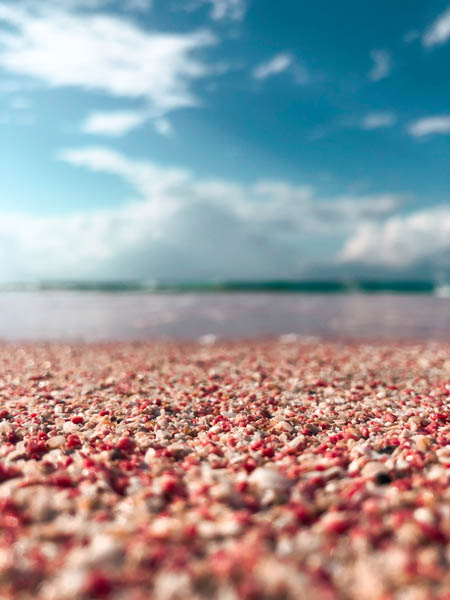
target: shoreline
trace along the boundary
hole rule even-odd
[[[0,294],[0,337],[9,340],[60,340],[64,342],[91,342],[113,340],[121,341],[158,339],[185,340],[197,340],[205,336],[214,336],[220,340],[258,339],[262,337],[276,337],[293,334],[302,337],[370,339],[376,337],[382,339],[450,339],[450,302],[446,298],[412,295],[316,295],[217,293],[213,294],[104,294],[77,292],[28,292],[19,294]]]

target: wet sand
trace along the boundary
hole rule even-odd
[[[0,340],[52,340],[72,342],[83,341],[93,342],[110,340],[121,341],[158,339],[195,340],[205,335],[214,335],[221,339],[257,338],[293,334],[323,338],[382,339],[450,339],[450,299],[431,295],[411,294],[327,294],[259,293],[115,293],[63,291],[0,293]]]
[[[263,341],[202,345],[195,344],[117,343],[98,345],[4,345],[0,347],[0,597],[27,600],[109,598],[114,600],[177,599],[259,600],[322,599],[412,600],[449,599],[450,586],[450,343],[302,343],[285,341]]]

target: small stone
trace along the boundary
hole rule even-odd
[[[448,445],[441,448],[436,451],[436,455],[440,463],[446,465],[450,465],[450,445]]]
[[[275,428],[277,431],[286,432],[291,432],[293,429],[292,425],[285,421],[280,421],[275,427]]]
[[[53,449],[59,448],[64,445],[66,440],[64,436],[62,435],[58,435],[56,436],[51,437],[47,440],[46,444],[48,448]]]
[[[429,437],[424,435],[418,435],[413,438],[415,442],[417,449],[422,452],[426,452],[430,447],[431,445],[431,441]]]
[[[249,483],[257,489],[261,491],[272,490],[276,492],[286,492],[290,484],[289,480],[272,467],[260,467],[253,471],[249,478]]]
[[[424,523],[428,525],[432,525],[436,522],[436,518],[432,511],[429,509],[424,507],[420,507],[414,511],[414,518],[418,521]]]
[[[146,452],[144,458],[144,462],[149,465],[153,462],[154,457],[156,456],[156,452],[153,448],[149,448]]]
[[[63,427],[63,431],[66,433],[73,433],[79,430],[79,428],[76,424],[71,421],[68,421],[64,423]]]
[[[362,469],[361,474],[365,477],[370,478],[374,478],[382,473],[384,474],[388,473],[384,464],[380,462],[374,461],[370,462],[366,463]]]

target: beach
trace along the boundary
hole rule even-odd
[[[0,0],[0,600],[450,600],[450,104],[450,0],[308,2],[257,0]]]
[[[0,597],[27,600],[108,598],[114,600],[177,599],[259,600],[341,600],[448,600],[450,592],[450,344],[446,341],[325,341],[286,335],[280,339],[189,342],[43,343],[5,343],[0,346]]]

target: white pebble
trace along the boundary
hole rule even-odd
[[[249,482],[261,491],[272,490],[279,492],[286,491],[289,487],[289,480],[273,468],[267,467],[260,467],[253,471],[249,478]]]

